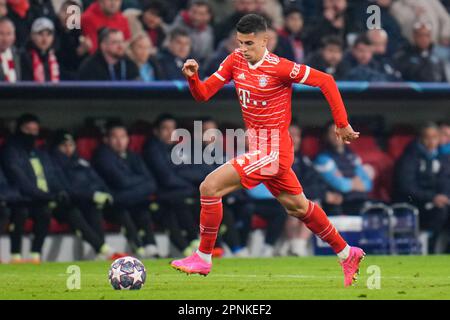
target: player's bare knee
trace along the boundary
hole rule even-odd
[[[220,186],[215,182],[211,179],[206,178],[200,185],[199,189],[201,196],[212,196],[210,197],[218,196],[219,194],[219,190]]]

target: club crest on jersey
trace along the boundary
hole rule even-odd
[[[268,81],[267,77],[263,76],[262,76],[260,77],[259,78],[259,86],[262,87],[266,87],[268,83]]]

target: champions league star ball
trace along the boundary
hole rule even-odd
[[[110,266],[108,279],[111,285],[115,290],[138,290],[142,288],[146,280],[146,271],[145,267],[142,262],[135,258],[130,256],[117,259]]]

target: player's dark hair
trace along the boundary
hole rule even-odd
[[[32,122],[36,122],[36,123],[40,124],[40,120],[36,115],[29,113],[25,113],[18,117],[16,121],[16,130],[20,130],[20,127],[24,125],[25,124]]]
[[[239,33],[246,34],[256,33],[263,32],[267,31],[267,22],[265,18],[263,16],[255,14],[247,14],[240,19],[236,26],[236,29]]]
[[[370,40],[370,39],[366,33],[362,33],[364,34],[360,34],[356,39],[353,45],[353,49],[354,48],[361,44],[369,46],[372,44]]]
[[[124,123],[123,121],[114,119],[116,120],[111,120],[106,123],[104,128],[105,130],[105,134],[106,136],[110,136],[113,130],[118,129],[124,129],[128,134],[128,129]]]
[[[162,124],[166,121],[173,121],[177,122],[177,119],[172,114],[168,113],[163,113],[159,115],[158,115],[153,124],[153,127],[158,130],[159,130]]]
[[[321,47],[322,49],[330,45],[334,45],[339,47],[342,49],[344,45],[343,41],[340,37],[333,35],[328,35],[330,36],[326,36],[321,39]]]

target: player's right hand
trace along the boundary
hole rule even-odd
[[[182,70],[184,76],[189,78],[190,77],[191,77],[198,72],[199,66],[197,62],[193,59],[188,59],[184,64]]]
[[[336,135],[337,138],[342,140],[345,144],[350,144],[351,142],[352,141],[357,139],[358,137],[359,139],[360,132],[355,132],[353,129],[350,124],[347,127],[341,128],[336,127],[335,131]]]

